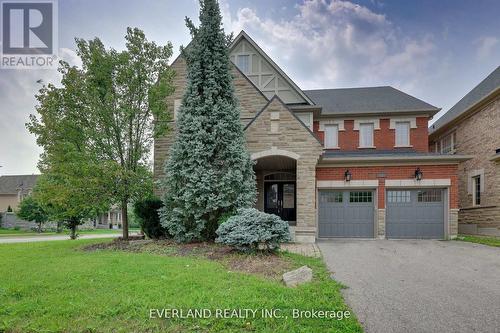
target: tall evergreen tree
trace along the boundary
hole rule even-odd
[[[188,241],[204,239],[214,239],[220,216],[241,207],[249,207],[255,202],[256,192],[253,164],[246,149],[243,129],[240,119],[239,103],[235,97],[228,46],[233,36],[226,36],[222,27],[220,10],[217,0],[200,0],[200,26],[196,28],[190,19],[186,18],[186,24],[190,31],[192,40],[188,47],[180,49],[187,65],[187,85],[179,111],[177,126],[178,131],[165,167],[166,175],[162,185],[165,192],[162,214],[162,223],[178,241]]]

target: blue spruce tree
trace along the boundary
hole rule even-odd
[[[186,24],[190,31],[192,40],[189,46],[180,50],[187,64],[187,85],[178,114],[176,137],[165,166],[166,175],[162,184],[164,192],[164,207],[161,213],[162,224],[177,241],[185,242],[197,240],[213,240],[221,215],[239,208],[253,206],[256,197],[255,178],[252,162],[246,148],[238,101],[235,97],[228,46],[232,38],[224,34],[219,6],[217,0],[200,0],[200,26],[196,28],[190,20],[186,18]]]

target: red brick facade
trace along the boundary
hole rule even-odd
[[[390,128],[390,119],[380,118],[380,129],[374,131],[374,138],[375,150],[397,150],[401,148],[395,148],[395,130]],[[417,128],[412,128],[410,131],[410,143],[413,149],[418,152],[428,152],[428,117],[417,117],[416,122]],[[339,131],[338,137],[340,150],[352,151],[355,150],[366,150],[366,148],[362,149],[358,149],[359,141],[359,131],[353,129],[354,125],[354,120],[344,120],[344,131]],[[315,121],[313,127],[314,132],[323,143],[324,141],[324,132],[319,130],[319,121]]]
[[[353,180],[372,180],[379,179],[378,204],[378,208],[385,208],[385,179],[413,179],[415,170],[417,166],[412,166],[405,165],[401,166],[385,166],[345,167],[322,167],[316,169],[316,181],[329,180],[344,180],[344,173],[347,168],[351,172]],[[448,165],[427,165],[419,166],[424,175],[424,179],[451,179],[450,196],[450,209],[458,208],[458,187],[457,183],[458,167],[455,163]]]

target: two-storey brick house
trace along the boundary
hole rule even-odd
[[[234,85],[241,109],[241,120],[244,126],[247,146],[255,163],[258,194],[256,208],[279,215],[291,224],[297,241],[313,242],[318,238],[342,237],[383,238],[449,238],[457,235],[457,169],[464,156],[432,153],[428,150],[428,120],[440,109],[391,87],[308,90],[301,90],[245,32],[241,32],[230,47],[230,56],[233,63]],[[168,101],[170,109],[174,110],[173,132],[154,142],[154,176],[159,180],[164,172],[164,164],[175,133],[176,114],[186,83],[186,65],[180,56],[171,65],[177,74],[174,83],[177,89]]]
[[[459,182],[459,232],[466,234],[489,235],[500,236],[500,67],[497,67],[494,71],[468,93],[456,104],[431,126],[429,139],[430,150],[450,154],[465,154],[474,157],[459,164],[458,178]]]

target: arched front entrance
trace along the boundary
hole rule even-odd
[[[256,159],[256,163],[254,167],[256,174],[258,195],[257,208],[262,211],[280,216],[283,220],[287,221],[292,225],[296,225],[297,215],[297,197],[296,174],[296,160],[290,157],[279,155],[273,155],[269,156],[264,156]]]

